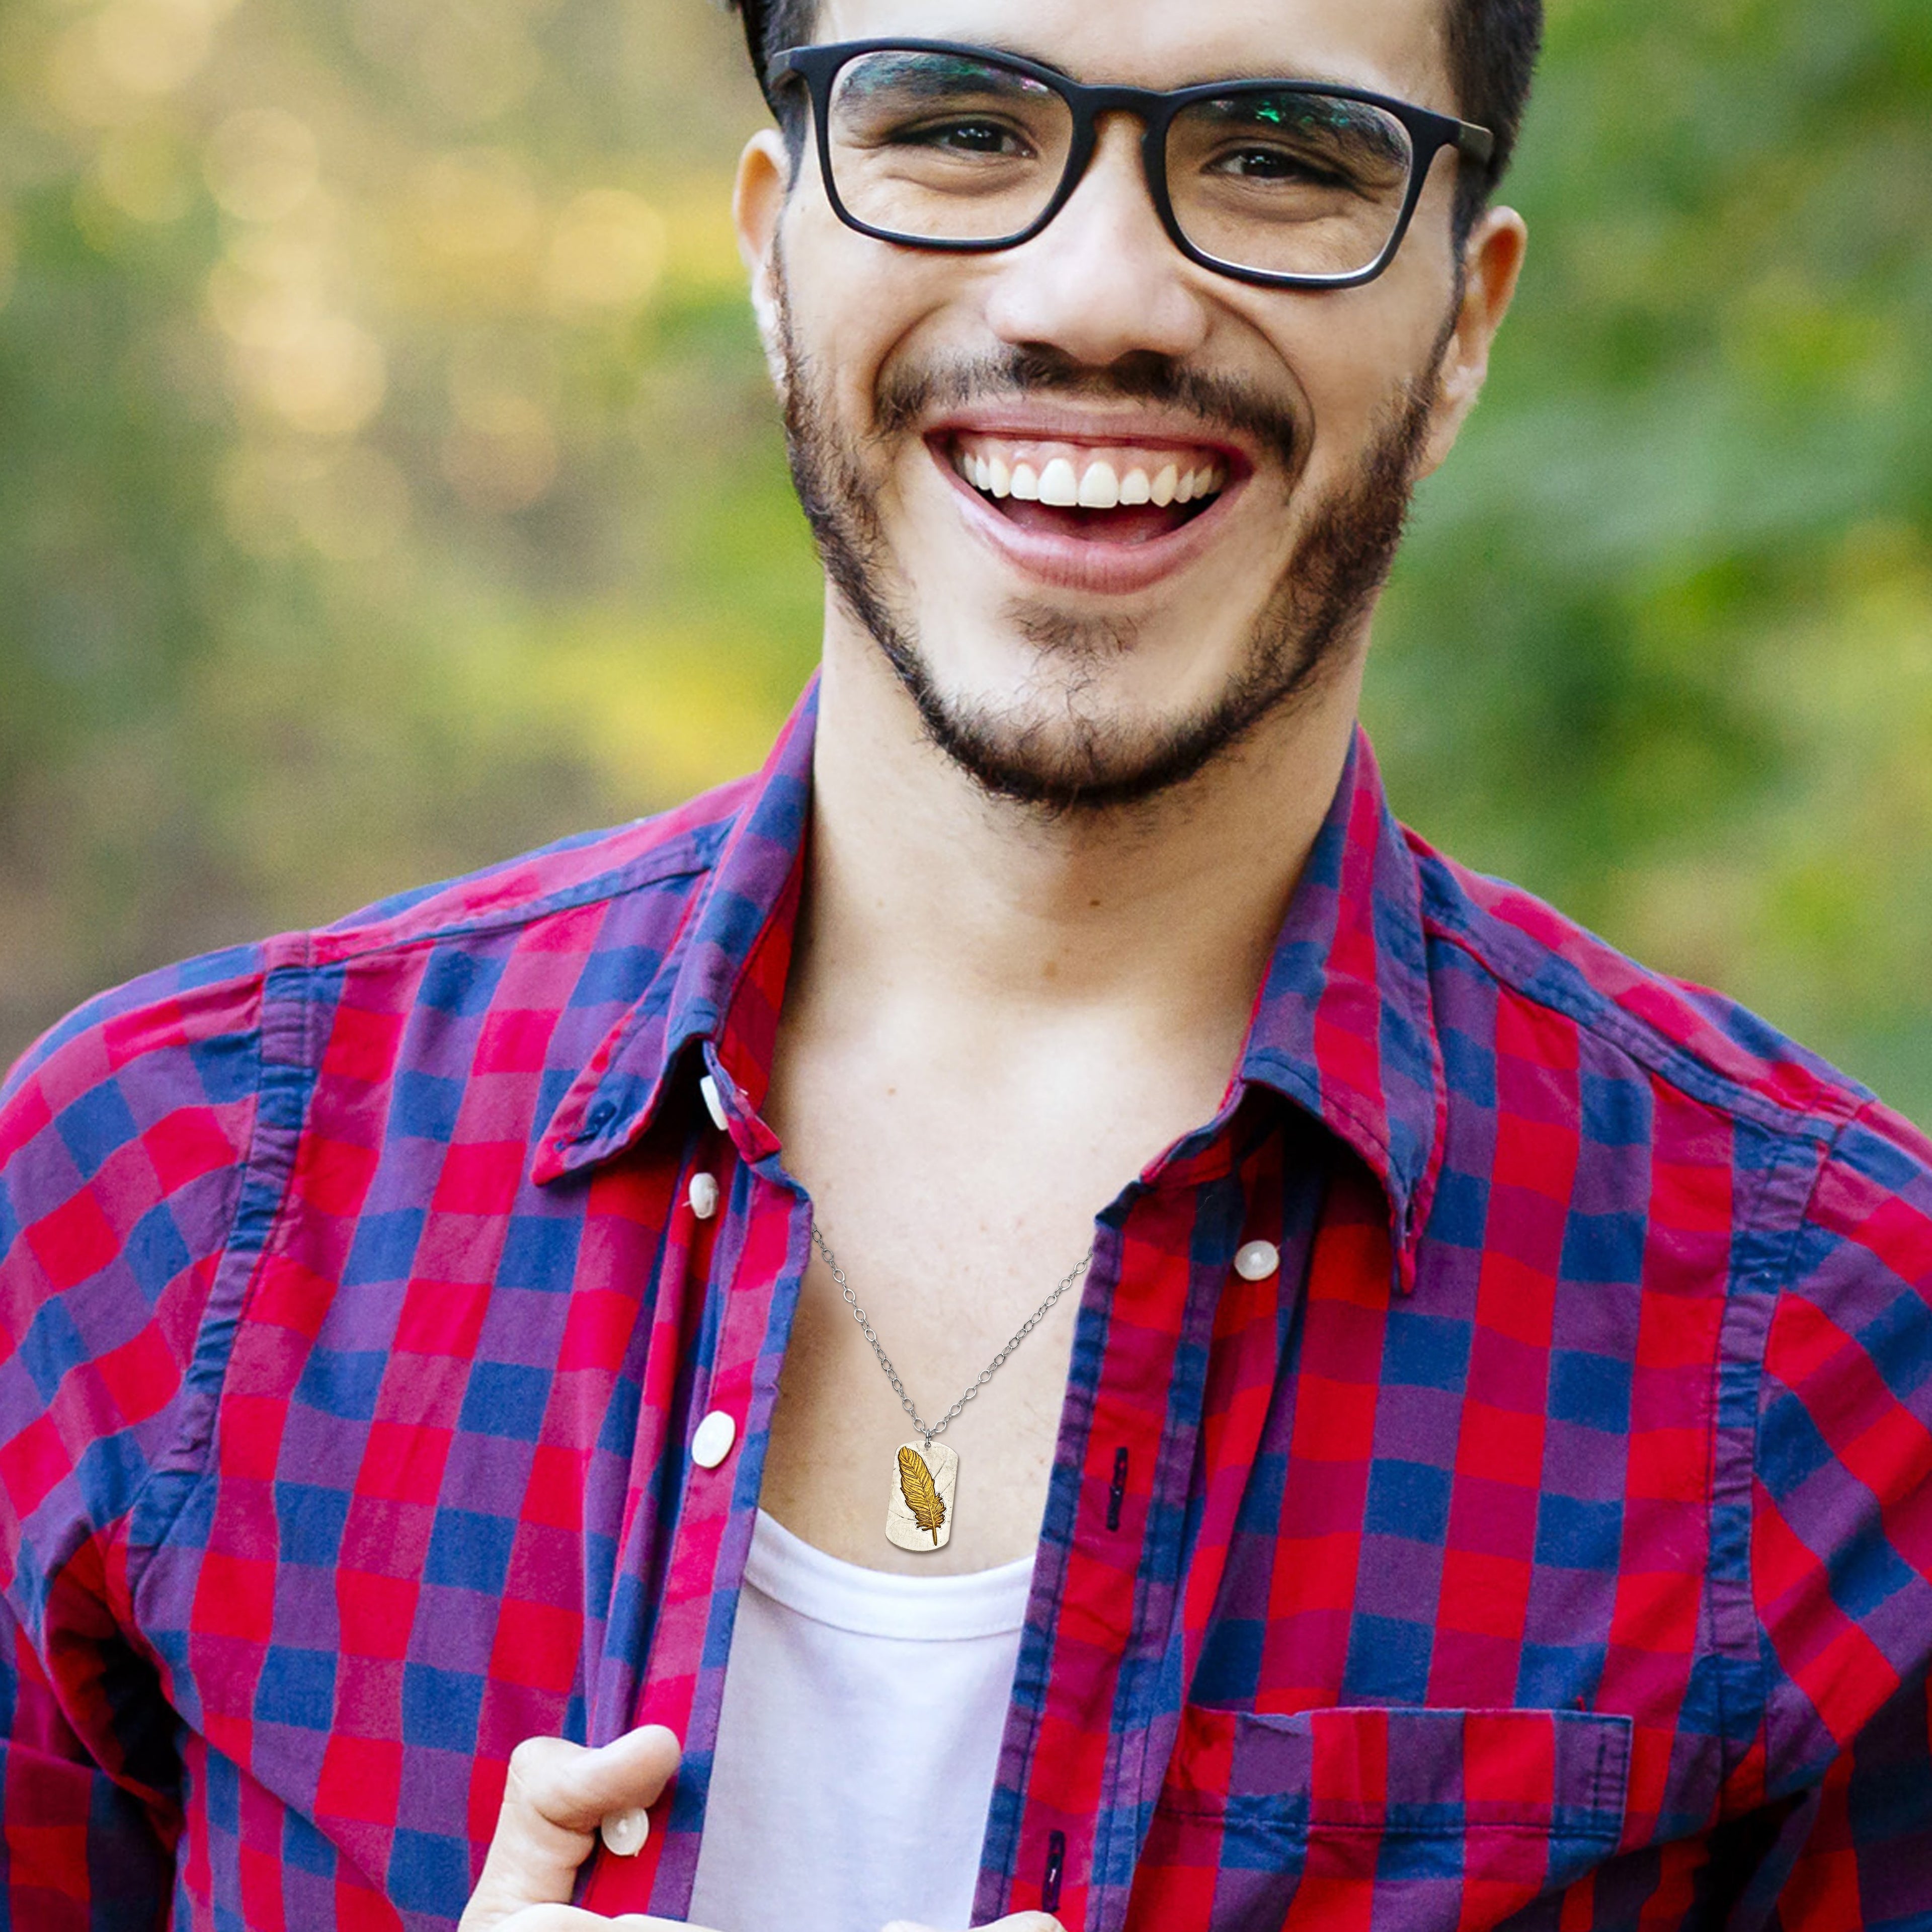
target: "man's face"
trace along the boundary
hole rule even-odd
[[[1184,778],[1357,656],[1415,476],[1444,452],[1472,389],[1440,380],[1456,314],[1451,158],[1439,157],[1401,253],[1380,280],[1357,290],[1316,293],[1255,287],[1190,263],[1170,242],[1145,190],[1137,122],[1112,117],[1078,192],[1045,232],[1017,249],[974,256],[914,250],[861,236],[832,214],[808,142],[798,181],[760,224],[756,194],[745,198],[784,388],[795,473],[842,605],[834,619],[883,652],[920,706],[930,736],[992,791],[1037,802],[1103,804],[1148,796]],[[991,46],[1046,62],[1078,78],[1166,88],[1240,75],[1333,80],[1453,112],[1436,0],[824,0],[818,39],[940,38]],[[1056,464],[1079,486],[1102,468],[1123,493],[1189,499],[1108,508],[1058,508],[1011,494],[1017,472],[1042,479]]]

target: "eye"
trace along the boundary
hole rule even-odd
[[[1012,128],[988,119],[960,119],[929,122],[902,129],[895,139],[902,145],[928,147],[962,154],[1011,158],[1024,158],[1033,152],[1030,144]]]
[[[1253,145],[1228,150],[1215,160],[1210,171],[1246,180],[1308,183],[1325,187],[1345,187],[1349,185],[1346,176],[1316,165],[1305,155],[1271,146]]]

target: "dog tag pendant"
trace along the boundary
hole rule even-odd
[[[958,1463],[958,1456],[944,1444],[935,1442],[904,1444],[897,1451],[886,1528],[887,1539],[896,1546],[910,1551],[927,1552],[944,1547],[950,1541]]]

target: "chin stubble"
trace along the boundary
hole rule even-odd
[[[1238,670],[1213,701],[1188,716],[1151,726],[1125,724],[1105,715],[1095,694],[1109,664],[1133,646],[1130,621],[1079,614],[1040,600],[1016,600],[1004,615],[1040,654],[1038,678],[1004,705],[951,698],[940,690],[903,600],[904,580],[851,440],[840,431],[814,365],[796,340],[782,276],[778,290],[788,450],[794,482],[830,581],[850,611],[871,636],[916,706],[927,738],[988,797],[1058,817],[1141,806],[1180,787],[1238,747],[1263,722],[1303,700],[1352,652],[1388,574],[1405,529],[1449,335],[1446,329],[1426,374],[1404,385],[1385,410],[1380,432],[1349,480],[1322,502],[1252,628]],[[876,435],[884,442],[912,432],[935,410],[986,398],[1047,394],[1180,406],[1206,424],[1259,440],[1291,474],[1297,440],[1292,421],[1236,386],[1178,368],[1163,358],[1135,356],[1096,373],[1045,352],[1022,352],[894,374],[875,398]]]

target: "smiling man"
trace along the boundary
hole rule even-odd
[[[1460,871],[1394,824],[1355,713],[1372,617],[1416,481],[1443,460],[1477,395],[1525,253],[1523,224],[1492,200],[1520,122],[1540,22],[1534,0],[789,0],[746,23],[779,124],[746,152],[736,214],[800,488],[827,572],[823,669],[761,774],[671,813],[123,989],[58,1029],[13,1075],[0,1108],[0,1459],[7,1727],[0,1906],[14,1925],[449,1927],[513,1932],[686,1920],[728,1932],[872,1932],[889,1922],[1143,1928],[1874,1928],[1932,1924],[1932,1148],[1862,1090],[1720,998],[1647,974],[1520,892]]]

